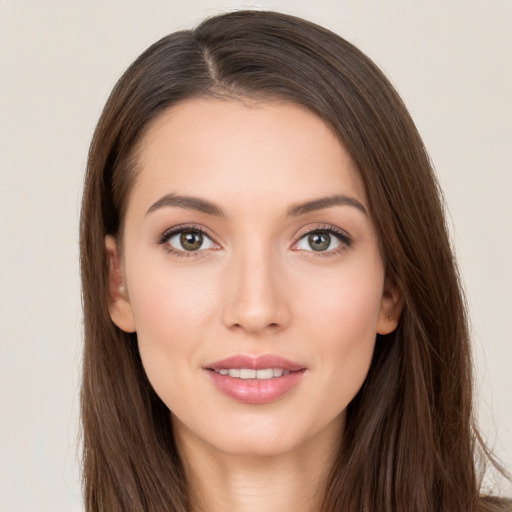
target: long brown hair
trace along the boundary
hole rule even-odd
[[[378,337],[372,364],[365,383],[349,406],[346,430],[339,455],[331,471],[323,508],[327,512],[381,511],[385,512],[505,510],[506,503],[481,497],[475,462],[477,452],[487,456],[472,420],[472,370],[465,305],[445,223],[441,195],[427,152],[401,99],[377,67],[355,47],[337,35],[304,20],[272,12],[244,11],[214,17],[203,22],[195,30],[173,33],[154,44],[133,63],[115,86],[99,121],[90,149],[81,216],[81,263],[85,333],[82,398],[84,492],[87,511],[188,511],[190,505],[185,475],[173,439],[169,411],[150,386],[139,358],[136,335],[123,332],[112,323],[108,311],[108,264],[104,241],[106,234],[119,235],[129,192],[134,180],[137,145],[150,122],[164,110],[187,98],[211,96],[278,98],[304,106],[328,123],[351,155],[365,183],[371,215],[379,237],[387,274],[401,288],[405,303],[400,324],[393,334]]]

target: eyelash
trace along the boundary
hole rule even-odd
[[[325,225],[321,225],[304,232],[300,235],[294,245],[305,237],[315,233],[326,233],[330,235],[334,235],[340,242],[340,246],[329,251],[304,251],[313,253],[317,256],[324,257],[332,257],[352,246],[352,238],[344,231],[332,226]],[[177,226],[165,231],[159,239],[158,244],[164,246],[167,251],[175,256],[187,258],[194,257],[201,257],[202,250],[193,251],[177,250],[171,247],[168,243],[169,239],[175,235],[183,232],[190,231],[197,232],[213,241],[212,237],[201,227],[191,224],[189,225]]]
[[[351,237],[344,231],[333,226],[325,225],[319,225],[314,228],[304,232],[300,235],[294,245],[307,236],[316,233],[326,233],[337,238],[340,244],[337,248],[326,251],[304,251],[311,257],[331,257],[337,255],[351,247],[353,241]]]
[[[176,226],[164,232],[158,241],[160,245],[164,246],[168,253],[173,254],[174,256],[186,258],[195,257],[200,257],[203,251],[184,251],[177,250],[173,248],[167,243],[174,235],[179,234],[183,232],[190,231],[197,232],[204,236],[208,237],[209,239],[213,238],[201,227],[196,225],[190,224],[188,225]]]

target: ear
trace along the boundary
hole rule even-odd
[[[116,239],[110,235],[105,236],[105,243],[107,254],[109,261],[109,289],[108,306],[110,315],[113,322],[122,330],[126,332],[135,332],[136,330],[133,313],[125,283],[123,269]]]
[[[397,285],[390,278],[386,278],[381,303],[381,307],[377,327],[377,333],[383,335],[389,334],[395,330],[398,324],[403,307],[403,294]]]

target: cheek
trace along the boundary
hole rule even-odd
[[[173,267],[164,261],[153,265],[141,272],[132,271],[133,280],[128,284],[131,302],[139,335],[143,333],[157,335],[158,340],[164,337],[169,341],[173,339],[172,333],[193,332],[207,321],[212,314],[215,301],[214,279],[211,275],[207,278],[198,266],[194,269],[187,268]],[[138,268],[136,259],[132,268]]]
[[[133,279],[127,282],[130,298],[135,320],[140,354],[145,370],[152,385],[163,400],[169,405],[174,401],[173,390],[179,390],[191,367],[198,367],[197,358],[216,304],[212,281],[205,279],[201,272],[172,268],[164,263],[150,265],[143,271],[138,271],[137,259],[133,259],[130,275]]]
[[[353,344],[358,346],[369,340],[374,340],[380,311],[384,279],[384,272],[379,259],[372,259],[368,262],[362,261],[347,266],[336,272],[331,272],[324,275],[317,274],[314,280],[303,282],[302,293],[297,291],[296,296],[302,296],[306,299],[297,303],[296,317],[306,319],[322,341],[321,345],[327,345],[332,351],[337,347],[342,351],[345,344],[348,348]]]
[[[319,283],[317,287],[309,287],[308,305],[298,312],[298,317],[303,319],[302,331],[308,333],[309,343],[314,339],[315,366],[319,371],[323,386],[332,391],[328,399],[333,411],[346,407],[359,390],[367,375],[371,362],[375,345],[377,327],[380,311],[384,277],[378,264],[374,266],[365,266],[366,271],[341,272],[336,276]]]

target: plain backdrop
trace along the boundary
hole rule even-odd
[[[452,234],[472,314],[477,384],[476,404],[486,439],[508,466],[512,467],[512,337],[510,324],[512,313],[512,0],[344,0],[231,2],[210,0],[165,1],[95,0],[0,0],[0,356],[0,512],[82,511],[79,476],[78,407],[81,342],[81,309],[78,270],[78,221],[82,183],[88,145],[105,100],[118,77],[139,53],[164,34],[195,25],[204,17],[222,11],[243,8],[276,9],[323,24],[357,45],[379,64],[403,96],[428,147],[446,195]]]

